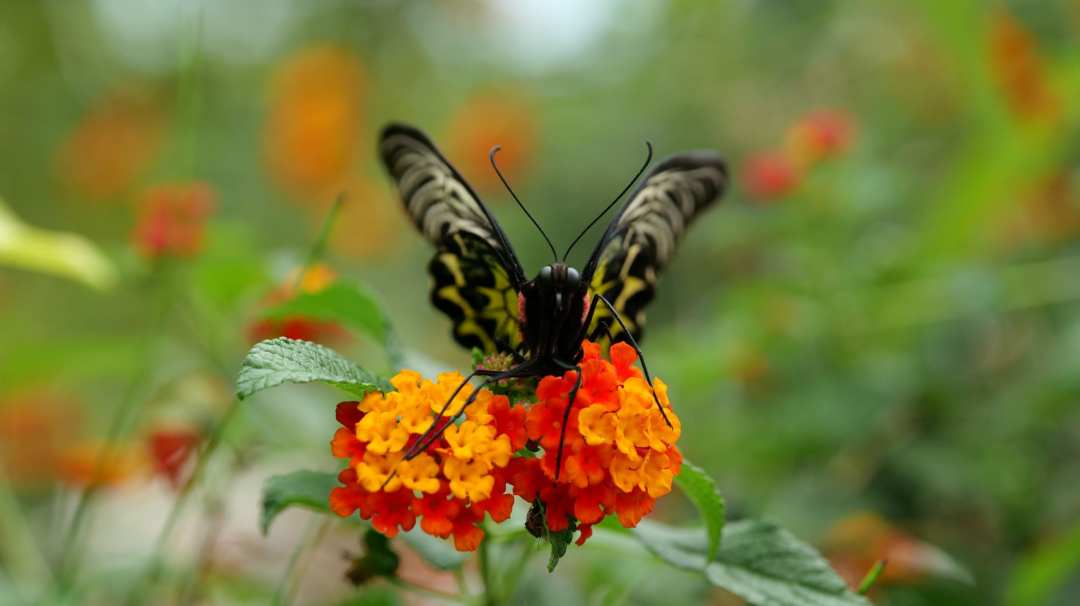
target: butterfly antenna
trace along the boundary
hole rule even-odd
[[[554,261],[558,261],[558,254],[553,244],[538,222],[519,199],[499,169],[495,160],[495,156],[502,147],[496,144],[489,152],[489,160],[495,172],[504,186],[508,191],[521,209],[539,231],[553,254]]]
[[[651,161],[653,153],[653,149],[651,143],[646,140],[647,152],[647,158],[639,170],[633,178],[611,203],[589,223],[573,241],[567,249],[562,258],[565,261],[572,249],[589,230],[593,226],[624,196],[645,171]]]

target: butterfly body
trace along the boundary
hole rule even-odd
[[[568,365],[574,365],[580,358],[582,336],[589,306],[587,285],[581,281],[579,270],[562,263],[553,263],[542,268],[535,278],[523,285],[520,296],[520,320],[525,358],[532,360],[548,360],[545,370],[560,372]]]
[[[518,364],[501,372],[479,369],[469,376],[485,376],[488,382],[508,378],[537,377],[578,369],[584,339],[628,342],[636,349],[644,324],[644,309],[653,298],[658,275],[671,258],[688,226],[723,194],[727,184],[727,168],[714,152],[692,152],[673,156],[657,165],[646,175],[610,223],[581,271],[566,264],[550,245],[556,261],[543,267],[532,280],[527,279],[509,239],[466,181],[419,129],[394,123],[383,130],[379,143],[379,155],[400,193],[406,210],[421,233],[437,248],[428,270],[433,277],[432,304],[452,319],[454,339],[467,348],[478,348],[487,353],[512,353]],[[429,447],[451,421],[434,425],[407,454],[408,459]],[[639,356],[646,379],[651,381],[643,356]],[[576,386],[570,393],[567,414],[577,392]],[[630,189],[629,184],[612,206]]]

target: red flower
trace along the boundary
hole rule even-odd
[[[174,488],[179,486],[184,468],[200,441],[200,436],[198,432],[190,428],[155,429],[148,437],[148,448],[150,452],[150,457],[154,470],[165,477]]]
[[[790,193],[801,182],[801,175],[794,162],[786,155],[776,152],[768,152],[755,155],[747,159],[742,170],[744,187],[751,197],[761,200],[770,200],[782,197]]]
[[[845,113],[833,110],[819,110],[804,117],[791,128],[788,135],[788,148],[792,157],[800,164],[806,166],[841,154],[849,147],[854,135],[854,127],[850,117]]]
[[[145,191],[139,200],[137,220],[133,233],[133,241],[137,251],[146,258],[155,259],[167,256],[180,257],[192,257],[200,252],[203,240],[205,223],[215,204],[215,194],[208,184],[196,182],[158,186]]]

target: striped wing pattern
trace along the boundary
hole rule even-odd
[[[517,314],[517,296],[525,278],[519,263],[504,234],[474,192],[425,135],[415,128],[401,125],[392,125],[383,130],[379,145],[379,153],[384,165],[396,184],[407,212],[419,230],[437,249],[428,267],[433,279],[431,298],[434,305],[452,319],[454,340],[467,348],[478,347],[487,353],[515,351],[522,339]]]
[[[584,275],[590,278],[590,292],[604,295],[618,311],[635,339],[641,338],[645,321],[645,308],[654,296],[658,274],[674,256],[679,241],[693,220],[722,196],[728,181],[726,166],[718,156],[710,152],[697,152],[672,157],[653,169],[634,193],[607,230],[587,264]],[[595,338],[612,337],[615,341],[627,338],[606,307],[596,308],[589,334]]]

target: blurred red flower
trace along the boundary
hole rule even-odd
[[[155,95],[134,88],[111,91],[96,102],[84,115],[58,151],[56,163],[60,178],[78,195],[93,200],[119,200],[119,196],[133,184],[134,180],[150,166],[160,150],[165,128],[165,118]]]
[[[846,151],[853,140],[855,128],[851,117],[844,112],[833,110],[820,110],[807,115],[794,124],[788,132],[787,141],[787,148],[790,155],[799,165],[808,166],[836,156]]]
[[[256,321],[248,329],[249,339],[252,343],[280,336],[289,338],[329,344],[340,342],[348,338],[348,333],[336,322],[321,320],[300,315],[289,315],[278,318],[264,318]],[[320,292],[332,284],[337,280],[337,274],[325,264],[315,264],[307,269],[298,282],[299,270],[292,272],[277,288],[264,298],[263,304],[268,307],[288,301],[299,294]]]
[[[1036,39],[1023,23],[1002,6],[993,13],[989,31],[989,56],[991,71],[1013,114],[1025,121],[1056,122],[1061,114],[1061,100],[1052,88],[1047,73],[1045,61],[1039,51]]]
[[[199,432],[189,427],[165,427],[152,430],[147,437],[147,446],[151,463],[155,472],[167,479],[174,488],[180,485],[185,468],[201,439]]]
[[[214,208],[216,195],[209,185],[199,182],[162,185],[146,190],[138,201],[137,218],[132,237],[136,250],[147,259],[155,259],[166,256],[181,257],[193,257],[201,251],[206,219]]]
[[[272,79],[265,139],[265,157],[272,178],[290,194],[305,201],[331,199],[337,194],[357,154],[357,142],[363,119],[363,103],[366,86],[363,66],[357,57],[345,49],[330,45],[320,45],[300,50],[285,60],[276,71]]]
[[[494,145],[502,146],[497,158],[500,169],[512,181],[529,167],[535,155],[537,146],[537,135],[533,111],[524,101],[514,95],[499,91],[488,91],[470,98],[455,114],[449,124],[448,143],[448,155],[470,183],[480,190],[492,190],[502,186],[489,164],[488,155]]]
[[[786,154],[779,152],[765,152],[752,156],[745,161],[742,172],[743,185],[750,196],[759,200],[770,200],[782,197],[792,192],[799,184],[801,180],[801,173],[793,160]]]

